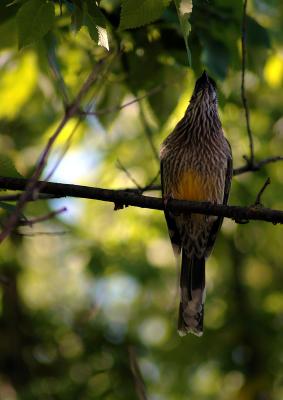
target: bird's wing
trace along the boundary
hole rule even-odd
[[[166,210],[166,206],[164,212],[167,224],[169,234],[172,246],[174,253],[176,256],[180,254],[181,250],[181,241],[180,234],[177,227],[176,221],[174,217],[173,213],[168,210]],[[164,164],[162,160],[161,161],[160,168],[161,180],[162,196],[164,200],[168,200],[168,195],[165,191],[164,173]]]
[[[208,238],[206,252],[205,256],[208,257],[210,254],[212,250],[218,233],[221,227],[223,221],[223,217],[218,217],[213,224]],[[227,164],[225,182],[223,201],[223,204],[226,205],[228,201],[229,194],[232,180],[233,172],[233,166],[232,157],[231,155],[227,157]],[[230,148],[230,146],[228,142],[228,140],[227,142]]]

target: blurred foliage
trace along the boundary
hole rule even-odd
[[[43,224],[20,228],[0,248],[0,400],[63,399],[95,400],[138,399],[128,353],[129,345],[134,347],[150,399],[157,400],[281,400],[283,396],[283,278],[282,227],[261,222],[238,225],[229,220],[225,221],[214,252],[207,265],[207,293],[204,337],[179,337],[176,331],[177,307],[176,270],[162,212],[130,208],[113,212],[113,206],[105,203],[76,199],[60,199],[27,204],[26,217],[42,215],[65,205],[69,211]],[[118,158],[141,186],[149,183],[160,168],[148,140],[148,134],[157,148],[183,114],[197,77],[205,67],[218,83],[220,115],[233,149],[235,167],[243,164],[243,155],[248,153],[248,143],[240,94],[241,60],[240,48],[242,2],[238,0],[194,0],[189,25],[181,27],[174,2],[119,0],[84,1],[2,0],[0,6],[0,175],[29,176],[41,151],[63,115],[65,106],[73,99],[92,68],[107,52],[122,49],[118,56],[108,58],[107,68],[94,85],[82,108],[108,111],[95,117],[88,116],[76,130],[70,147],[52,176],[52,180],[112,188],[129,187],[134,184],[117,165]],[[248,7],[247,65],[246,82],[257,159],[283,153],[282,81],[283,77],[283,3],[278,0],[252,0]],[[230,203],[242,205],[252,204],[266,177],[270,175],[272,182],[262,198],[266,206],[283,209],[283,165],[276,162],[258,172],[242,175],[233,180]],[[46,177],[65,150],[66,141],[76,125],[76,118],[70,120],[54,147],[45,172]],[[116,107],[161,85],[163,90],[118,112]],[[191,29],[188,41],[192,62],[189,69],[183,34]],[[1,219],[14,210],[11,202],[0,206]]]

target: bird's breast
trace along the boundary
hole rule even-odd
[[[181,174],[172,191],[173,198],[194,201],[203,201],[222,202],[223,196],[223,183],[220,175],[216,174],[204,175],[199,172],[192,169],[189,169]]]

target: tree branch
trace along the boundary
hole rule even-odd
[[[136,353],[134,347],[132,346],[128,346],[128,350],[130,367],[132,373],[137,396],[139,400],[147,400],[146,388],[142,376],[137,359]]]
[[[69,120],[77,114],[82,100],[91,87],[92,85],[99,75],[101,69],[109,55],[107,55],[104,59],[100,60],[95,66],[81,87],[73,102],[68,106],[64,115],[55,131],[49,139],[39,158],[32,176],[28,183],[26,190],[22,193],[14,211],[7,220],[3,229],[0,235],[0,243],[8,236],[17,224],[21,213],[28,199],[32,198],[36,187],[39,192],[38,180],[43,170],[54,143],[61,132]]]
[[[143,208],[159,210],[164,210],[164,203],[162,198],[145,196],[126,190],[114,190],[91,187],[68,184],[46,182],[38,181],[40,193],[45,193],[63,197],[73,197],[91,199],[109,202],[119,205],[119,208],[126,206],[133,206]],[[270,222],[275,224],[279,223],[283,223],[283,211],[270,209],[269,208],[252,206],[248,207],[237,206],[219,205],[206,202],[195,202],[180,200],[172,200],[168,200],[167,208],[175,213],[193,213],[226,217],[237,222],[255,220]],[[8,178],[0,177],[0,188],[14,190],[25,190],[29,183],[29,180],[18,178]]]
[[[67,209],[68,208],[64,207],[58,210],[54,211],[53,211],[45,215],[37,217],[33,219],[27,220],[23,220],[19,222],[19,225],[24,226],[28,226],[32,227],[33,225],[37,223],[42,222],[49,220],[62,213],[67,211]]]
[[[153,88],[143,95],[142,95],[131,100],[121,105],[116,106],[103,109],[94,111],[80,111],[79,113],[82,115],[93,116],[97,116],[116,112],[121,110],[134,104],[143,100],[144,99],[154,95],[163,90],[168,84],[162,84]]]
[[[242,55],[242,63],[241,86],[241,93],[242,101],[245,112],[246,124],[249,141],[250,152],[250,156],[246,158],[247,164],[253,166],[254,162],[254,146],[252,133],[250,125],[250,121],[248,101],[246,96],[245,83],[246,58],[246,42],[247,20],[247,0],[244,0],[243,6],[242,29],[241,41]]]
[[[265,182],[264,184],[257,195],[254,205],[257,206],[262,206],[261,199],[262,196],[268,185],[270,185],[271,182],[270,177],[268,177]]]
[[[145,135],[151,149],[154,157],[158,164],[159,167],[160,165],[159,153],[154,143],[153,138],[152,132],[150,127],[146,119],[146,117],[144,111],[142,107],[140,107],[140,113],[139,113],[141,121],[143,125]]]
[[[261,160],[255,163],[254,161],[253,164],[246,164],[241,167],[234,169],[233,173],[234,177],[235,175],[239,175],[248,172],[254,172],[259,170],[265,165],[279,161],[283,161],[283,156],[275,156],[273,157],[269,157]]]

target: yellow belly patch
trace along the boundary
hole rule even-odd
[[[184,173],[179,181],[178,185],[173,189],[172,194],[174,198],[179,199],[195,201],[208,201],[211,196],[209,182],[205,181],[204,180],[203,176],[192,170],[189,170]]]

